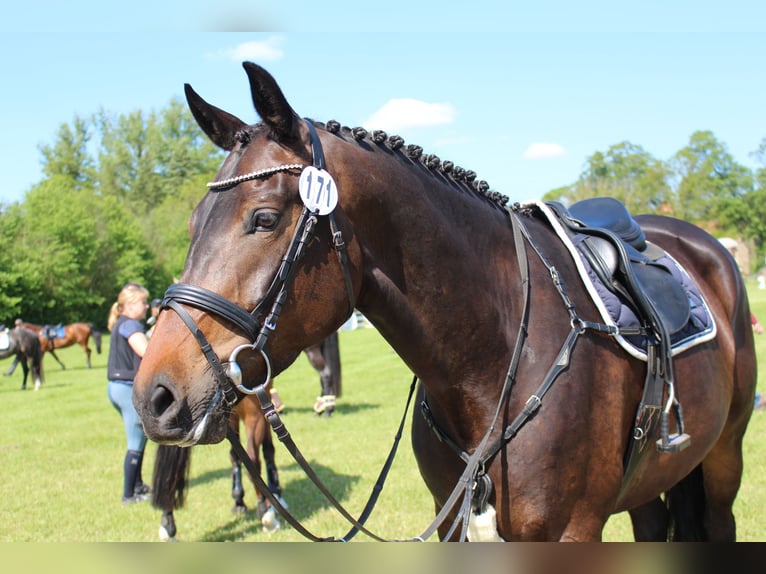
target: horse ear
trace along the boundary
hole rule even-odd
[[[231,150],[237,142],[234,134],[248,126],[242,120],[208,103],[193,90],[189,84],[184,85],[187,102],[194,117],[201,129],[215,145],[227,151]]]
[[[285,142],[292,142],[298,140],[300,133],[300,118],[290,106],[274,78],[263,68],[251,62],[244,62],[243,66],[248,76],[250,84],[252,99],[257,112],[263,121],[272,129],[278,140]]]

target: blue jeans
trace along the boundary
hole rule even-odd
[[[109,381],[108,386],[108,396],[110,401],[115,408],[121,415],[124,424],[127,440],[127,449],[141,453],[143,452],[147,441],[140,419],[136,411],[132,400],[133,386],[120,381]]]

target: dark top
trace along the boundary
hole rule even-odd
[[[144,332],[143,324],[139,321],[121,315],[116,321],[111,333],[110,346],[108,362],[108,379],[128,382],[132,383],[140,364],[141,359],[129,345],[128,338],[136,332]]]

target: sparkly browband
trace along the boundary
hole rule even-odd
[[[226,179],[207,183],[207,187],[212,190],[222,189],[232,187],[245,181],[267,177],[279,172],[294,170],[303,170],[306,166],[302,164],[286,164],[277,166]]]

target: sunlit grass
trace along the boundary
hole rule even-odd
[[[147,503],[125,507],[120,504],[124,439],[121,422],[106,396],[106,354],[93,356],[94,369],[86,370],[83,351],[74,347],[59,352],[68,369],[63,372],[49,356],[45,360],[46,386],[39,392],[20,392],[21,372],[0,380],[0,512],[0,541],[156,541],[160,514]],[[317,418],[311,407],[319,391],[319,378],[303,356],[275,382],[287,407],[284,420],[294,440],[323,480],[353,513],[360,513],[391,445],[406,399],[412,375],[374,329],[340,333],[340,344],[343,367],[343,391],[336,414],[329,419]],[[303,537],[289,526],[274,534],[264,534],[253,513],[236,517],[231,510],[228,443],[194,448],[191,476],[192,484],[186,507],[176,513],[181,541],[303,541]],[[393,469],[368,526],[386,538],[407,538],[421,533],[433,518],[433,503],[420,477],[411,450],[408,422]],[[756,412],[745,440],[745,476],[735,507],[740,541],[766,541],[766,522],[761,515],[766,503],[766,412]],[[285,497],[291,509],[309,530],[320,536],[341,536],[350,528],[324,500],[281,444],[277,444],[277,460]],[[610,542],[633,539],[627,516],[622,513],[609,520],[603,537]],[[766,319],[766,290],[758,290],[754,282],[749,285],[753,310],[762,320]],[[151,475],[155,446],[149,445],[143,470],[147,478]],[[766,357],[766,335],[755,337],[759,357]],[[760,393],[766,392],[766,377],[762,369],[757,382]],[[252,503],[255,498],[248,482],[246,500]],[[11,360],[0,361],[0,370],[6,371]]]

